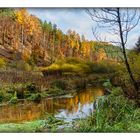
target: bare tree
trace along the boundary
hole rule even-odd
[[[134,87],[136,91],[136,92],[138,96],[138,89],[139,91],[138,85],[134,77],[129,64],[126,51],[126,46],[128,39],[128,35],[130,31],[138,25],[140,18],[140,14],[138,9],[131,9],[125,8],[127,9],[115,8],[103,8],[99,9],[87,9],[87,12],[90,16],[92,20],[96,22],[98,27],[103,29],[104,28],[108,29],[108,31],[114,35],[116,35],[116,40],[112,42],[120,45],[122,49],[123,57],[124,55],[124,60],[126,67],[128,73]]]

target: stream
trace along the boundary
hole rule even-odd
[[[74,119],[81,118],[83,118],[90,114],[90,112],[94,110],[94,103],[96,98],[103,95],[104,91],[103,92],[103,88],[99,87],[91,87],[93,88],[89,88],[80,92],[74,96],[66,95],[66,96],[51,98],[45,98],[40,101],[40,103],[38,103],[26,101],[24,103],[20,103],[13,105],[8,105],[0,106],[0,123],[18,123],[30,121],[39,119],[43,119],[48,116],[45,114],[47,113],[52,114],[57,118],[63,118],[64,120],[69,122],[70,121]]]

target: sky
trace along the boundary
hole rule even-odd
[[[91,20],[90,16],[85,12],[85,9],[73,8],[36,8],[29,8],[27,9],[29,13],[35,15],[41,19],[41,20],[49,22],[51,21],[52,23],[57,25],[57,28],[60,28],[66,34],[69,29],[74,30],[81,35],[84,35],[86,39],[91,40],[95,40],[92,33],[92,28],[96,27],[95,26],[95,23]],[[128,40],[129,40],[127,44],[127,48],[131,48],[134,46],[138,39],[140,28],[140,24],[132,31],[131,32],[128,37],[129,37]],[[102,30],[99,30],[98,33],[102,38],[108,38],[112,40],[115,40],[116,38],[113,34],[107,33],[109,32],[102,33]]]

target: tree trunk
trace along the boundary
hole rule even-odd
[[[138,88],[139,90],[137,83],[134,78],[129,64],[128,61],[125,48],[125,44],[123,38],[122,28],[120,16],[120,10],[121,9],[117,8],[118,19],[119,29],[120,36],[122,48],[124,57],[125,64],[130,78],[135,89],[138,96]]]

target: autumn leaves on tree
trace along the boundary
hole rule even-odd
[[[55,60],[60,58],[62,59],[66,57],[73,57],[90,61],[98,61],[112,58],[107,57],[107,53],[104,48],[106,46],[110,46],[110,44],[101,42],[91,41],[85,39],[84,35],[80,36],[79,34],[74,31],[70,30],[68,30],[67,34],[63,33],[55,24],[53,26],[51,22],[42,21],[35,16],[29,14],[26,9],[22,8],[23,9],[3,9],[3,11],[0,11],[0,35],[2,39],[0,41],[0,45],[4,47],[15,51],[16,52],[21,54],[21,58],[26,61],[33,61],[38,65],[49,65],[56,61]]]

